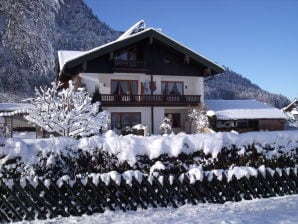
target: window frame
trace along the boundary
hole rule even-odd
[[[131,127],[136,124],[133,124],[133,118],[134,114],[138,114],[139,120],[137,123],[137,124],[141,123],[142,119],[141,116],[141,112],[111,112],[111,129],[117,128],[116,129],[120,129],[120,130],[126,127],[126,126],[121,125],[124,123],[123,120],[126,114],[127,115],[128,113],[129,117],[129,125],[127,126]],[[119,128],[117,127],[113,127],[112,124],[113,116],[116,116],[114,115],[119,115],[120,119],[120,126]]]
[[[172,128],[180,128],[182,127],[181,122],[181,113],[165,113],[165,117],[168,117],[168,119],[170,114],[172,116],[171,120],[172,126]],[[176,116],[178,115],[178,119],[179,120],[174,122],[174,118],[177,118]]]
[[[184,82],[182,81],[161,81],[161,94],[164,95],[171,96],[169,93],[169,83],[176,83],[174,84],[178,83],[182,84],[182,91],[181,95],[184,95]],[[163,92],[163,88],[162,90],[163,83],[165,83],[166,93],[165,95]],[[172,95],[175,96],[177,95]]]
[[[126,95],[138,95],[138,80],[129,80],[115,79],[111,79],[111,95],[122,95],[120,94],[113,94],[112,89],[112,83],[115,82],[127,82],[128,86],[128,94],[123,94]],[[136,82],[136,94],[133,94],[131,90],[131,82]]]
[[[236,127],[239,128],[249,128],[249,122],[246,120],[241,120],[236,122]]]
[[[125,66],[132,67],[136,67],[137,63],[138,54],[137,47],[135,46],[132,47],[120,50],[116,52],[115,51],[115,55],[113,59],[114,61],[114,65],[116,65],[116,67],[127,67]],[[125,55],[125,58],[122,58],[122,55]]]

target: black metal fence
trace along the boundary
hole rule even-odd
[[[85,214],[101,213],[108,209],[113,211],[118,210],[126,211],[127,210],[146,209],[149,207],[166,207],[170,206],[176,208],[186,203],[194,204],[201,203],[223,203],[227,201],[239,201],[243,199],[249,200],[255,198],[264,198],[298,193],[298,185],[297,168],[280,169],[273,172],[267,170],[263,174],[259,172],[257,176],[242,177],[238,179],[234,176],[228,178],[224,172],[220,181],[213,173],[213,176],[204,174],[202,180],[190,181],[189,176],[185,174],[183,179],[173,175],[166,175],[161,177],[145,176],[139,181],[132,177],[131,183],[127,183],[122,176],[118,184],[111,178],[109,182],[105,182],[100,178],[95,182],[93,178],[83,179],[78,178],[72,181],[64,181],[60,183],[52,180],[42,181],[38,179],[35,183],[17,180],[6,180],[0,179],[0,222],[7,222],[24,220],[45,219],[56,217],[60,215],[65,217],[70,215],[77,216]]]

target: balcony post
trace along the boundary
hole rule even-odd
[[[154,108],[152,103],[151,108],[151,133],[154,133]],[[151,100],[153,96],[153,76],[151,73],[150,77],[151,75],[150,79],[151,83],[150,82],[151,96]]]

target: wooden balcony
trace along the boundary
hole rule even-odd
[[[134,107],[143,106],[141,107],[148,106],[198,106],[200,102],[200,95],[183,95],[179,96],[161,95],[118,95],[102,94],[101,97],[101,102],[102,106],[136,106]]]

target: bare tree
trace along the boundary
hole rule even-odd
[[[100,103],[98,102],[91,104],[91,99],[85,89],[81,88],[76,89],[71,81],[69,84],[69,88],[58,91],[61,86],[54,83],[52,83],[52,88],[42,88],[36,89],[36,98],[31,99],[29,100],[33,107],[27,112],[29,113],[25,118],[29,121],[41,127],[49,132],[55,132],[63,136],[70,136],[74,137],[81,136],[87,136],[101,133],[102,129],[108,129],[109,120],[107,111],[99,112],[99,107]]]
[[[191,126],[191,133],[202,133],[206,130],[205,129],[209,127],[209,123],[208,118],[205,111],[204,106],[200,106],[200,107],[196,109],[193,109],[189,112],[188,117],[189,115],[189,119]]]

